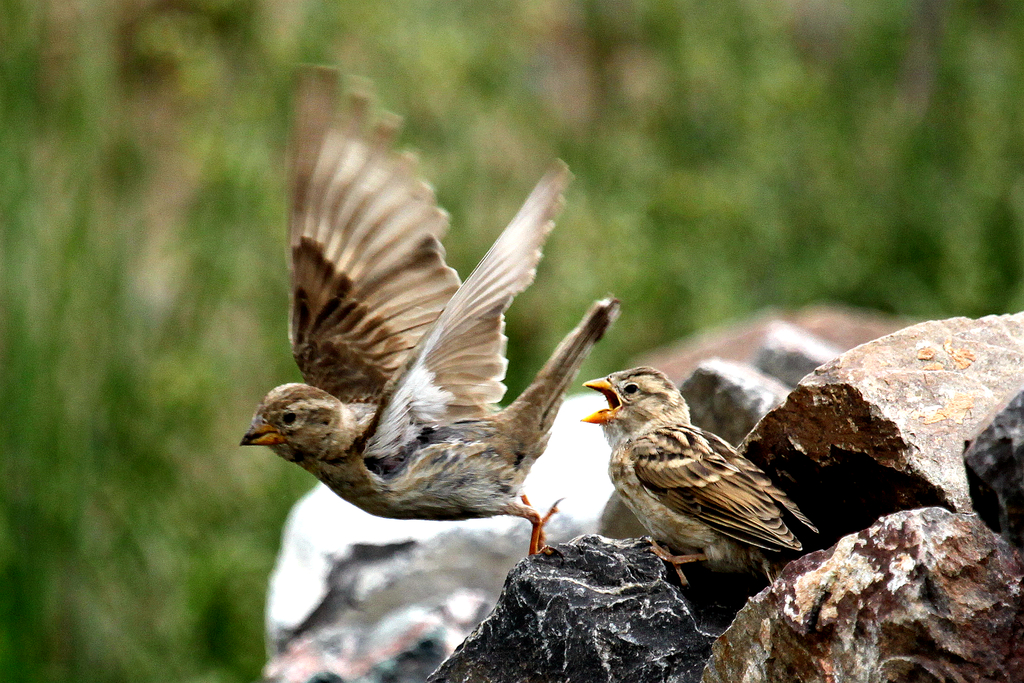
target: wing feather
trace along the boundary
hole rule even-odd
[[[539,182],[516,215],[448,304],[428,333],[421,339],[408,368],[387,392],[387,400],[373,438],[367,447],[367,454],[384,454],[414,437],[422,426],[442,424],[488,414],[505,393],[503,380],[507,366],[505,355],[504,313],[514,297],[532,282],[543,244],[561,207],[562,194],[570,179],[567,167],[559,161]]]
[[[332,393],[343,401],[378,401],[387,383],[408,361],[410,353],[437,318],[459,286],[459,277],[444,261],[444,250],[439,241],[447,229],[447,215],[437,207],[431,189],[416,177],[415,157],[393,151],[399,120],[390,116],[373,123],[369,96],[352,93],[344,121],[335,121],[339,77],[335,70],[309,67],[301,73],[292,155],[292,204],[290,222],[292,290],[290,336],[294,355],[306,382]]]
[[[639,481],[668,507],[682,514],[694,516],[718,531],[738,540],[770,550],[801,549],[801,544],[784,522],[779,507],[780,503],[811,529],[817,531],[788,497],[773,485],[768,477],[752,463],[738,455],[730,445],[718,437],[694,427],[678,425],[673,427],[660,428],[635,440],[632,445],[636,455],[634,466]]]

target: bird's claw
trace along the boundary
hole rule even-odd
[[[558,512],[558,506],[565,498],[561,498],[555,502],[543,517],[538,516],[531,520],[533,524],[533,528],[529,552],[530,555],[542,552],[549,547],[545,541],[544,527],[548,522],[552,516]],[[530,506],[529,500],[524,493],[520,497],[524,504]]]
[[[707,556],[702,553],[697,553],[685,555],[674,555],[666,548],[652,538],[649,538],[652,550],[657,557],[673,566],[680,580],[682,587],[688,586],[688,581],[685,576],[680,567],[683,564],[707,560]]]

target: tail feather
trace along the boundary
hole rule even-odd
[[[566,392],[592,348],[618,316],[620,307],[618,299],[608,298],[594,303],[576,328],[564,338],[527,389],[507,409],[510,418],[517,421],[521,420],[534,423],[539,434],[545,434],[549,431]]]

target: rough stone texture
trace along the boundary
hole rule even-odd
[[[752,363],[758,370],[790,386],[795,386],[808,374],[821,365],[839,356],[843,350],[828,343],[804,329],[782,321],[777,321],[769,325],[760,347],[755,353]]]
[[[962,452],[965,440],[977,431],[985,415],[1017,389],[1024,369],[1024,314],[971,319],[961,318],[921,323],[857,347],[818,369],[755,427],[743,447],[744,454],[777,482],[821,530],[820,536],[805,539],[805,549],[828,547],[845,534],[865,528],[881,516],[899,510],[938,505],[958,511],[971,510]]]
[[[761,418],[785,399],[790,389],[777,380],[746,365],[720,359],[712,359],[701,363],[681,385],[680,390],[690,406],[692,423],[704,429],[713,432],[735,445],[741,442]]]
[[[810,333],[841,352],[904,327],[914,321],[863,310],[832,306],[813,306],[797,311],[769,311],[759,316],[698,334],[671,346],[655,350],[641,357],[632,365],[651,365],[663,371],[676,383],[682,382],[703,361],[713,357],[749,364],[763,344],[766,336],[777,322],[785,322]]]
[[[680,683],[699,680],[714,639],[726,629],[743,600],[720,604],[715,596],[726,594],[747,595],[745,590],[726,590],[702,580],[702,590],[684,589],[669,583],[667,566],[655,557],[646,541],[610,541],[597,536],[584,536],[556,547],[551,554],[533,556],[521,562],[510,574],[496,608],[428,681],[432,683],[453,682],[527,683],[547,681],[596,683],[618,681],[641,683],[671,681]],[[738,581],[746,578],[717,574],[718,581]]]
[[[861,533],[844,537],[835,547],[808,555],[790,564],[774,584],[751,600],[738,614],[730,629],[717,641],[703,678],[704,683],[764,682],[843,683],[978,681],[1024,682],[1024,561],[1004,542],[988,530],[975,515],[954,514],[938,507],[891,514]]]
[[[1024,389],[1015,394],[1007,404],[998,408],[989,423],[972,441],[964,455],[974,508],[987,524],[1011,544],[1019,548],[1024,547]]]

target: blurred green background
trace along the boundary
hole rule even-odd
[[[418,150],[423,172],[454,219],[446,242],[451,262],[466,276],[554,156],[566,160],[577,176],[535,284],[509,311],[510,390],[518,391],[593,298],[612,292],[624,300],[624,313],[583,374],[617,369],[639,352],[761,309],[832,300],[921,318],[1024,310],[1022,279],[1024,201],[1024,4],[1005,0],[946,2],[942,0],[682,0],[678,2],[347,2],[336,0],[0,0],[0,392],[0,681],[248,681],[257,678],[264,658],[262,609],[266,583],[286,511],[313,480],[267,451],[236,447],[255,405],[269,387],[298,377],[286,341],[285,154],[295,65],[303,61],[331,64],[374,80],[382,106],[406,117],[403,145]]]

